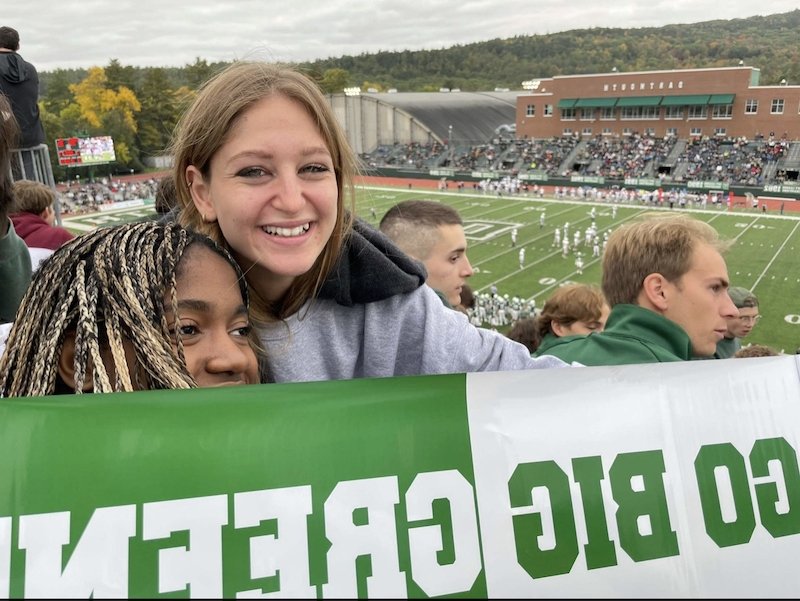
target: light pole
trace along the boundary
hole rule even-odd
[[[452,138],[453,126],[449,124],[448,131],[448,149],[452,151]]]

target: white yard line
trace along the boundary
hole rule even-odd
[[[754,291],[758,284],[765,275],[782,250],[786,245],[794,233],[800,225],[799,221],[794,227],[792,231],[777,251],[773,257],[759,276],[756,281],[750,289],[752,291]]]

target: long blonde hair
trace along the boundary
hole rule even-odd
[[[355,204],[353,185],[357,170],[356,158],[329,104],[317,86],[310,78],[289,66],[260,62],[237,61],[214,76],[203,85],[196,99],[179,121],[172,143],[177,198],[181,211],[180,222],[205,234],[230,250],[218,223],[206,223],[193,203],[186,179],[186,170],[190,166],[197,168],[208,182],[211,176],[211,161],[222,145],[228,141],[234,127],[244,112],[265,98],[280,96],[293,100],[309,114],[322,136],[331,155],[338,188],[337,216],[332,235],[312,267],[308,272],[296,278],[280,303],[274,304],[267,301],[250,280],[253,319],[261,322],[281,320],[297,312],[306,301],[314,297],[334,266],[353,224]],[[345,209],[345,201],[349,199],[349,210]]]

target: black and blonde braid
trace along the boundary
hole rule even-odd
[[[186,366],[179,327],[171,333],[164,309],[165,301],[171,304],[174,316],[178,319],[176,281],[181,259],[189,245],[199,242],[226,259],[236,272],[244,304],[249,307],[248,291],[241,270],[230,254],[204,235],[183,228],[175,223],[165,224],[149,221],[98,229],[69,241],[42,262],[20,307],[8,339],[5,353],[0,361],[0,397],[40,396],[53,394],[56,387],[59,360],[67,332],[75,331],[75,392],[80,393],[90,368],[94,392],[189,388],[198,386]],[[111,350],[114,379],[103,364],[101,350],[106,346]],[[124,345],[127,339],[135,350],[134,369],[130,371]]]

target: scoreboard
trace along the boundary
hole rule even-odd
[[[115,154],[113,140],[110,136],[99,136],[84,138],[75,137],[56,139],[56,146],[59,166],[79,166],[115,162]]]

